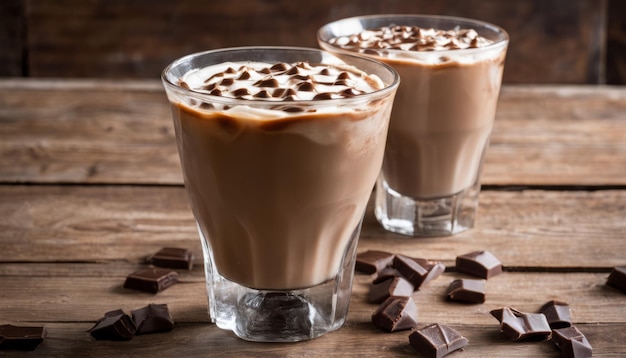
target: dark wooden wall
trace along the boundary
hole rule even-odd
[[[278,0],[0,0],[0,76],[140,78],[157,78],[164,67],[175,58],[188,53],[214,48],[249,45],[286,45],[316,47],[315,32],[324,23],[345,17],[379,13],[407,13],[440,14],[475,18],[499,24],[509,32],[511,40],[504,77],[507,83],[626,83],[626,12],[624,0],[515,0],[318,0],[314,1]]]

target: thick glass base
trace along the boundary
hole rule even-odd
[[[380,224],[387,230],[396,233],[417,237],[448,236],[460,233],[473,227],[477,208],[480,189],[480,184],[478,180],[474,185],[452,196],[432,199],[420,199],[404,196],[390,188],[382,175],[378,179],[376,187],[375,206],[375,215]]]
[[[243,286],[231,281],[220,275],[212,260],[213,254],[201,230],[199,230],[204,254],[210,319],[220,328],[233,331],[240,338],[251,341],[266,342],[294,342],[312,339],[341,327],[345,321],[348,311],[360,225],[353,232],[338,274],[332,279],[313,287],[293,290],[259,290]]]

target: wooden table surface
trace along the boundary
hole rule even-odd
[[[49,337],[32,353],[0,350],[0,356],[324,356],[416,356],[408,341],[408,332],[385,333],[374,327],[369,318],[376,307],[365,300],[370,276],[356,274],[348,320],[342,329],[311,341],[288,344],[250,343],[209,323],[200,244],[184,191],[169,109],[159,81],[32,80],[0,79],[0,324],[46,326]],[[476,228],[454,237],[417,239],[384,232],[374,219],[370,205],[365,220],[358,250],[379,249],[443,262],[449,270],[413,296],[418,306],[420,326],[436,322],[452,326],[469,339],[469,345],[452,357],[560,357],[559,351],[549,342],[511,342],[498,331],[498,324],[488,311],[507,305],[532,313],[550,299],[569,302],[574,323],[588,338],[597,357],[626,356],[626,294],[604,284],[612,267],[626,264],[626,88],[579,86],[505,86],[502,91],[494,131],[483,174],[483,186]],[[86,332],[107,311],[119,308],[129,311],[151,303],[168,303],[176,325],[172,332],[139,336],[124,342],[96,341]],[[182,282],[158,294],[149,294],[122,288],[126,275],[144,266],[143,259],[166,245],[192,249],[196,257],[193,271],[179,271]],[[487,298],[484,304],[447,303],[444,292],[452,279],[464,276],[454,271],[455,256],[476,250],[491,250],[503,263],[506,272],[487,281]]]

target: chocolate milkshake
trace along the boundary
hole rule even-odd
[[[206,250],[210,300],[215,301],[210,314],[218,324],[247,339],[280,341],[305,339],[339,327],[345,317],[345,312],[335,312],[329,307],[337,305],[337,293],[348,299],[354,262],[354,253],[364,211],[382,164],[388,124],[397,76],[390,68],[383,68],[382,75],[365,71],[384,65],[355,58],[357,65],[368,65],[362,70],[321,51],[309,50],[300,54],[315,58],[299,61],[280,60],[279,52],[265,49],[247,53],[243,51],[225,61],[222,55],[217,62],[189,69],[167,84],[180,92],[168,91],[187,191]],[[280,316],[280,307],[291,307],[280,322],[270,322],[259,330],[264,315]],[[290,329],[296,333],[274,332],[282,325],[299,324],[304,319],[310,323]],[[347,308],[347,301],[338,305],[340,311]],[[257,312],[265,306],[273,312]],[[344,291],[332,293],[335,286]],[[325,317],[325,311],[334,316]],[[294,305],[303,311],[293,310]]]
[[[322,48],[340,53],[354,52],[386,62],[395,68],[402,79],[393,110],[383,168],[377,187],[376,216],[385,228],[392,231],[415,236],[451,235],[472,227],[480,188],[479,178],[494,119],[508,40],[505,33],[494,26],[469,20],[443,17],[382,15],[340,21],[326,26],[320,31],[319,38]]]

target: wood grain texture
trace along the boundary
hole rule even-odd
[[[495,23],[510,32],[511,42],[504,78],[506,83],[601,83],[607,6],[607,0],[524,0],[512,2],[493,0],[444,1],[408,0],[377,1],[373,0],[320,0],[312,2],[241,0],[232,1],[170,0],[151,1],[149,5],[143,0],[65,0],[59,1],[26,0],[28,12],[28,44],[31,76],[41,77],[81,77],[156,78],[164,67],[175,58],[193,52],[224,47],[270,45],[317,47],[315,35],[319,27],[328,22],[346,17],[379,13],[434,14],[474,18]],[[71,17],[66,11],[71,8]]]
[[[3,304],[0,308],[0,320],[11,321],[68,322],[94,322],[109,310],[120,308],[128,311],[142,307],[150,303],[167,303],[178,322],[193,323],[208,323],[207,302],[204,278],[201,270],[190,273],[179,271],[181,282],[157,294],[142,292],[123,288],[124,278],[136,268],[119,262],[118,266],[127,270],[125,274],[119,276],[111,274],[96,278],[55,275],[36,276],[27,274],[23,276],[0,276],[4,289]],[[605,285],[609,273],[568,273],[506,272],[489,280],[486,284],[486,301],[482,304],[463,304],[446,300],[446,290],[453,279],[470,277],[447,272],[412,295],[418,307],[420,323],[467,324],[488,326],[498,324],[488,311],[505,306],[511,306],[526,312],[536,312],[545,303],[551,300],[561,300],[569,303],[574,324],[594,323],[615,324],[626,321],[626,310],[618,309],[624,298],[620,291]],[[378,306],[366,302],[367,291],[373,277],[356,273],[351,300],[348,327],[369,324],[373,312]],[[72,270],[83,271],[82,264],[67,264]],[[20,264],[26,269],[37,264]]]
[[[172,332],[134,337],[130,342],[94,341],[85,331],[93,326],[89,323],[47,323],[48,339],[34,352],[37,357],[79,356],[118,357],[193,356],[230,357],[318,357],[362,357],[366,356],[387,357],[416,357],[417,353],[408,343],[408,332],[400,332],[389,334],[374,330],[365,325],[359,325],[353,329],[344,327],[331,334],[312,341],[295,344],[259,343],[243,341],[211,325],[200,323],[178,323]],[[561,357],[559,352],[550,342],[510,342],[492,327],[465,325],[451,325],[469,339],[470,343],[462,352],[455,353],[456,357],[492,357],[501,356],[505,351],[507,357]],[[594,347],[594,357],[619,357],[621,346],[613,332],[625,331],[626,325],[622,324],[608,325],[591,325],[579,325],[580,330],[588,337]],[[23,352],[5,352],[4,357],[25,357]]]
[[[97,263],[102,261],[119,260],[139,264],[148,255],[164,246],[181,246],[191,248],[198,259],[202,256],[193,217],[182,187],[71,186],[11,186],[0,186],[0,242],[4,243],[0,255],[0,262],[76,262]],[[626,193],[622,191],[532,191],[486,191],[482,193],[476,229],[452,237],[416,239],[385,232],[373,218],[371,201],[365,218],[361,235],[360,250],[367,248],[393,251],[440,261],[451,267],[457,255],[477,250],[489,249],[511,270],[607,270],[623,263],[626,250]]]
[[[315,340],[296,344],[263,344],[244,342],[208,323],[204,282],[180,283],[156,295],[128,290],[121,288],[123,277],[73,278],[71,285],[65,277],[1,277],[4,289],[3,304],[0,308],[0,323],[43,325],[49,329],[49,336],[38,350],[38,356],[71,355],[75,352],[97,352],[99,356],[131,354],[135,356],[166,355],[174,354],[197,355],[201,353],[224,356],[253,354],[263,356],[299,356],[304,355],[327,356],[361,356],[366,355],[395,356],[416,355],[408,343],[408,332],[384,333],[371,324],[370,316],[377,306],[365,302],[365,296],[371,277],[357,274],[354,286],[349,315],[346,324],[338,331]],[[469,339],[470,344],[463,352],[464,357],[492,356],[506,352],[510,357],[558,356],[550,342],[527,342],[513,343],[498,332],[496,320],[489,314],[489,310],[505,306],[511,306],[534,313],[544,303],[552,299],[567,300],[570,305],[574,322],[587,336],[594,347],[594,357],[617,352],[621,349],[626,311],[620,309],[623,296],[620,292],[604,285],[607,274],[580,273],[572,274],[564,280],[561,274],[505,273],[487,281],[487,301],[483,304],[461,304],[445,301],[445,291],[450,281],[461,276],[446,273],[412,295],[418,306],[419,326],[437,322],[449,325],[458,330]],[[167,303],[176,324],[175,329],[169,333],[136,337],[130,342],[110,342],[94,341],[86,332],[106,311],[119,308],[128,311],[142,307],[150,303]],[[80,270],[80,264],[74,264],[76,270]]]
[[[201,247],[181,180],[168,107],[160,84],[155,81],[93,81],[1,80],[0,85],[0,324],[44,325],[49,335],[33,354],[1,350],[1,357],[44,356],[152,357],[156,356],[283,357],[319,356],[348,357],[407,357],[417,355],[408,343],[408,332],[384,333],[371,324],[371,314],[378,306],[365,302],[371,276],[356,273],[348,318],[342,329],[314,340],[295,344],[266,344],[247,342],[209,323]],[[586,336],[594,347],[594,357],[621,357],[626,351],[626,313],[623,293],[605,284],[612,266],[625,265],[626,239],[625,90],[611,87],[541,86],[508,86],[503,89],[495,131],[485,170],[485,181],[490,185],[481,194],[476,228],[452,237],[416,239],[388,233],[374,219],[371,199],[365,216],[358,251],[377,249],[440,261],[447,265],[447,271],[414,293],[420,326],[436,322],[452,326],[468,338],[471,343],[455,357],[560,357],[559,351],[549,342],[511,342],[500,333],[489,311],[507,305],[532,313],[550,299],[569,302],[574,323]],[[129,311],[151,303],[167,303],[177,324],[173,332],[135,337],[127,342],[94,341],[87,332],[105,312],[120,308]],[[122,288],[126,275],[146,265],[145,258],[165,246],[188,247],[195,255],[193,271],[179,270],[180,282],[157,295]],[[446,290],[452,279],[466,277],[454,269],[455,256],[477,250],[490,250],[504,263],[504,273],[487,280],[485,304],[460,304],[445,300]]]
[[[98,183],[183,184],[170,113],[163,89],[158,81],[90,81],[0,80],[0,183]],[[495,126],[483,173],[483,185],[626,185],[626,89],[607,86],[505,86],[501,93]]]

